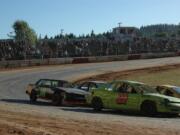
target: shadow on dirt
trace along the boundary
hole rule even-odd
[[[21,99],[1,99],[0,101],[11,103],[22,104],[31,105],[44,106],[52,106],[51,102],[42,101],[30,102],[29,100]]]
[[[57,108],[64,111],[78,112],[83,113],[96,114],[100,114],[111,115],[118,116],[116,115],[131,117],[139,117],[140,119],[140,117],[144,118],[142,117],[153,118],[180,118],[180,116],[175,115],[159,114],[155,116],[145,116],[139,113],[135,112],[121,111],[105,109],[99,112],[94,111],[93,109],[87,106],[74,106],[76,105],[72,106],[67,105],[65,106],[53,106],[51,102],[46,101],[42,100],[42,101],[40,100],[33,103],[28,100],[22,99],[1,99],[0,101],[6,102],[9,103],[20,104],[29,105],[44,106],[48,106],[53,108]]]
[[[122,111],[116,110],[110,110],[106,109],[99,112],[94,111],[92,108],[75,107],[71,108],[73,107],[64,107],[66,108],[61,108],[62,110],[67,111],[79,112],[84,113],[99,114],[105,114],[114,115],[118,115],[132,117],[140,117],[155,118],[180,118],[180,116],[175,115],[163,114],[159,114],[155,116],[145,116],[137,112]]]

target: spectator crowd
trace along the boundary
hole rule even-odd
[[[112,39],[114,38],[113,37],[109,38],[105,37],[91,37],[87,38],[76,38],[70,39],[66,38],[58,39],[42,39],[38,41],[36,46],[29,46],[25,43],[27,42],[21,41],[17,42],[13,40],[0,40],[0,60],[19,60],[24,59],[43,58],[47,58],[68,57],[74,57],[97,56],[118,55],[127,54],[150,53],[150,52],[154,53],[165,52],[175,52],[179,50],[180,48],[180,40],[176,38],[152,38],[134,37],[125,41]]]

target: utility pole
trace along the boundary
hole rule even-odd
[[[64,29],[61,29],[61,35],[63,35]]]
[[[64,42],[63,34],[64,30],[64,29],[59,30],[61,31],[60,34],[60,43],[58,43],[57,48],[57,56],[59,56],[59,51],[60,45],[61,47],[61,54],[60,55],[63,56],[64,55],[63,51],[63,47],[62,46],[64,45],[62,45]]]

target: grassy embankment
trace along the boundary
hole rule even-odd
[[[180,65],[169,65],[165,66],[156,67],[141,69],[125,71],[109,73],[101,75],[90,77],[92,78],[88,78],[85,80],[103,80],[107,81],[118,80],[130,80],[142,82],[146,83],[150,85],[156,85],[167,84],[180,86]]]

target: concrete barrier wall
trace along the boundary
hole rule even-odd
[[[178,56],[177,53],[171,52],[167,52],[169,53],[153,53],[141,54],[141,59],[145,59],[158,58],[169,57],[173,57]]]
[[[171,57],[180,56],[180,52],[171,52],[167,53],[154,53],[136,54],[123,55],[113,56],[106,56],[88,57],[84,57],[66,58],[53,58],[40,60],[40,59],[25,60],[7,61],[0,61],[0,68],[9,68],[26,67],[33,66],[50,65],[54,65],[69,64],[86,63],[102,62],[119,61],[131,60],[140,59],[160,58],[165,57]]]

